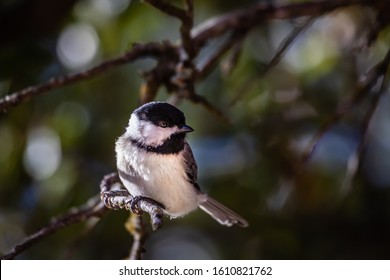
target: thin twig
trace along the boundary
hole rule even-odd
[[[87,220],[92,217],[96,217],[100,218],[107,210],[104,205],[104,204],[100,202],[99,197],[94,197],[84,204],[79,207],[72,209],[67,213],[58,218],[56,218],[48,225],[24,239],[21,243],[17,244],[10,253],[1,257],[2,260],[9,259],[13,259],[20,254],[24,252],[29,248],[43,239],[70,225],[86,221]]]
[[[268,72],[280,62],[290,47],[300,34],[312,25],[312,24],[316,18],[315,16],[311,16],[305,20],[291,31],[281,43],[278,48],[274,55],[265,67],[261,68],[260,72],[253,77],[249,78],[237,92],[231,101],[229,106],[232,106],[237,103],[238,100],[243,97],[243,95],[251,89],[260,78],[265,76]]]
[[[240,40],[234,44],[231,49],[231,52],[228,57],[221,62],[220,65],[222,76],[227,77],[231,74],[237,65],[238,63],[243,50],[244,40]]]
[[[130,261],[131,260],[138,260],[142,259],[142,253],[144,253],[144,244],[148,235],[145,229],[145,226],[142,217],[132,213],[131,214],[125,224],[125,228],[130,232],[133,237],[133,241],[129,256]]]
[[[182,42],[182,46],[186,53],[188,57],[186,58],[191,62],[195,55],[195,50],[192,41],[191,35],[191,31],[193,27],[193,0],[185,0],[186,9],[179,8],[165,1],[159,0],[146,0],[144,1],[163,12],[180,20],[182,24],[181,25],[180,30]]]
[[[147,3],[160,10],[165,13],[178,19],[181,21],[185,21],[187,16],[185,9],[179,8],[165,1],[157,0],[143,0]]]
[[[351,188],[352,181],[356,174],[360,165],[366,145],[368,138],[368,130],[373,116],[377,109],[379,102],[381,98],[385,93],[388,85],[388,79],[387,75],[389,68],[388,70],[388,66],[383,74],[383,79],[380,87],[377,93],[373,97],[369,108],[363,120],[362,125],[362,133],[361,139],[354,153],[349,157],[347,165],[347,169],[342,189],[341,190],[343,194],[346,194]]]
[[[201,104],[204,108],[227,124],[231,124],[232,123],[230,119],[224,112],[208,101],[206,97],[194,93],[187,97],[188,99],[195,103]]]
[[[180,28],[181,37],[182,41],[182,45],[187,55],[187,59],[193,67],[193,60],[199,52],[195,49],[191,34],[191,32],[193,28],[194,20],[193,21],[194,16],[193,11],[193,0],[185,0],[186,4],[186,16],[185,20],[182,21],[182,24]]]
[[[303,163],[307,162],[311,157],[320,141],[333,125],[338,122],[341,118],[355,106],[360,103],[363,98],[366,97],[366,93],[377,83],[378,79],[386,73],[388,66],[390,62],[390,48],[383,60],[370,69],[361,80],[357,83],[354,95],[344,102],[341,105],[320,128],[311,140],[303,154],[302,159]]]
[[[91,217],[90,219],[86,221],[86,222],[81,230],[72,241],[69,246],[66,250],[64,257],[66,259],[71,259],[79,248],[82,243],[83,242],[84,242],[94,229],[100,221],[100,218],[95,218]]]
[[[244,30],[240,30],[232,33],[213,54],[209,56],[206,62],[201,65],[201,67],[198,66],[199,69],[197,70],[196,77],[197,80],[201,80],[208,76],[210,73],[215,67],[215,66],[225,54],[235,46],[236,46],[241,43],[247,34],[248,33]]]

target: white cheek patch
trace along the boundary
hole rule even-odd
[[[136,139],[140,140],[147,145],[158,146],[164,143],[165,140],[169,138],[173,134],[174,134],[177,129],[176,127],[168,127],[164,128],[154,125],[153,123],[138,119],[136,115],[133,114],[129,121],[129,126],[127,127],[127,131],[130,135]]]
[[[143,131],[141,132],[144,138],[143,138],[146,144],[149,145],[158,146],[164,143],[164,141],[170,137],[175,131],[175,128],[168,128],[170,127],[165,128],[159,127],[154,125],[154,124],[147,122],[146,121],[143,127]]]

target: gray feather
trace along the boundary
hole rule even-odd
[[[231,226],[236,224],[242,227],[247,227],[249,224],[246,220],[233,211],[214,199],[206,195],[204,195],[205,201],[201,202],[199,206],[201,209],[207,213],[217,221],[221,224],[227,226]]]

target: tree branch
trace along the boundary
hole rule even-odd
[[[181,21],[180,34],[181,34],[182,44],[181,44],[187,55],[187,60],[192,61],[196,54],[192,41],[191,35],[191,31],[193,27],[193,0],[185,0],[186,9],[179,8],[165,1],[159,0],[144,0],[149,4],[170,16],[177,18]]]
[[[131,209],[130,205],[132,198],[126,190],[118,188],[118,184],[120,181],[118,174],[114,172],[103,177],[100,187],[101,189],[101,198],[97,197],[92,198],[84,204],[76,208],[72,209],[65,214],[53,219],[53,221],[48,225],[24,239],[21,243],[17,244],[10,253],[0,257],[0,259],[13,259],[20,254],[24,252],[29,248],[43,239],[70,225],[86,221],[87,220],[92,217],[102,217],[108,210],[110,208],[115,210],[120,209]],[[162,208],[148,201],[140,201],[139,206],[142,210],[149,213],[151,217],[151,221],[153,230],[160,228],[163,224],[163,213]],[[139,235],[143,232],[135,226],[137,230],[133,232],[135,243],[144,244],[140,241],[147,237]]]
[[[338,0],[320,1],[276,6],[262,2],[241,10],[232,12],[207,21],[193,31],[193,0],[186,0],[187,9],[178,8],[164,1],[154,0],[145,0],[150,4],[170,15],[180,19],[182,22],[181,32],[182,38],[182,47],[187,53],[190,62],[208,41],[225,33],[236,30],[249,30],[257,26],[266,21],[274,19],[288,19],[311,15],[312,16],[320,15],[338,8],[359,4],[370,6],[377,6],[381,5],[382,0],[374,0],[370,1],[362,0]],[[47,92],[54,88],[58,88],[96,76],[110,69],[133,61],[140,58],[151,57],[158,58],[173,52],[177,55],[179,48],[166,43],[149,43],[144,45],[138,44],[134,45],[132,49],[121,56],[112,60],[108,60],[92,68],[85,71],[51,79],[46,82],[20,90],[0,99],[0,112],[4,112],[11,107],[15,106],[32,98]]]
[[[104,205],[104,204],[100,202],[99,197],[94,197],[84,204],[79,207],[71,209],[69,212],[62,216],[54,219],[49,225],[44,227],[38,231],[32,234],[26,238],[20,243],[16,245],[10,253],[1,257],[2,260],[13,259],[20,254],[24,252],[29,248],[43,239],[70,225],[78,223],[83,222],[92,217],[96,217],[100,218],[107,210]]]
[[[194,30],[192,36],[197,49],[201,48],[212,38],[220,36],[228,31],[239,29],[251,29],[267,21],[276,19],[280,20],[285,19],[291,19],[306,16],[318,16],[329,12],[339,8],[355,5],[377,6],[381,4],[382,0],[374,0],[370,1],[364,0],[329,0],[325,1],[321,1],[297,3],[278,6],[269,3],[261,2],[244,9],[225,14],[208,20]]]
[[[178,19],[183,22],[186,21],[187,15],[185,10],[181,8],[179,8],[165,1],[157,0],[143,0],[147,3],[165,13]]]
[[[31,86],[6,96],[0,100],[0,111],[5,111],[12,106],[15,106],[34,97],[50,91],[51,89],[63,87],[71,84],[77,82],[91,78],[100,74],[112,68],[126,64],[140,58],[144,58],[148,57],[159,58],[159,57],[176,51],[175,47],[167,43],[156,43],[143,44],[134,44],[131,50],[119,57],[114,59],[108,60],[96,66],[85,71],[76,73],[61,77],[53,78],[41,84],[35,86]]]

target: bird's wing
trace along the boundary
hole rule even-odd
[[[197,165],[192,152],[191,148],[188,143],[189,142],[185,141],[184,146],[183,155],[185,163],[185,171],[187,176],[187,180],[191,183],[198,189],[199,189],[199,187],[197,183]]]

